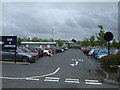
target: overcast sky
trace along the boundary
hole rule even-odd
[[[53,32],[53,38],[56,39],[69,39],[69,40],[73,38],[79,40],[83,40],[84,38],[88,38],[92,35],[94,35],[98,33],[99,31],[98,25],[100,24],[104,26],[104,30],[107,32],[108,31],[114,32],[113,33],[116,39],[118,39],[118,3],[116,2],[100,2],[84,2],[86,3],[80,2],[75,2],[77,3],[69,2],[46,2],[44,3],[40,2],[36,3],[32,2],[16,2],[18,3],[12,2],[10,3],[8,2],[2,4],[2,26],[3,24],[2,33],[4,35],[16,35],[20,37],[29,37],[27,36],[35,37],[39,37],[44,39],[48,39],[52,38],[52,29],[54,29]]]

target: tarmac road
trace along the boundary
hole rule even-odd
[[[26,65],[16,64],[12,64],[6,63],[2,65],[2,70],[3,76],[1,77],[3,81],[2,84],[3,88],[117,88],[118,86],[108,84],[100,82],[98,76],[96,76],[96,72],[97,68],[95,64],[88,59],[79,49],[70,49],[62,53],[55,54],[51,57],[43,57],[39,59],[36,63]]]

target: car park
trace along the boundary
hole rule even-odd
[[[22,51],[22,50],[17,48],[16,53],[16,61],[27,62],[29,62],[34,63],[37,59],[37,55],[35,55],[31,53],[26,53]],[[2,60],[9,61],[14,61],[15,59],[15,51],[13,50],[2,50]]]

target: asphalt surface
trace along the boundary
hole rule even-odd
[[[99,80],[98,76],[96,76],[96,72],[97,68],[95,64],[88,58],[78,49],[70,49],[66,51],[61,53],[55,54],[51,57],[45,57],[39,58],[39,59],[36,63],[28,64],[12,64],[8,63],[2,64],[2,77],[0,77],[2,80],[2,87],[5,88],[118,88],[118,86],[113,85],[101,82]]]

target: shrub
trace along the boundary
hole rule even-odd
[[[101,58],[102,63],[104,67],[110,68],[110,66],[115,66],[120,65],[120,55],[108,55],[110,56],[105,56]]]

